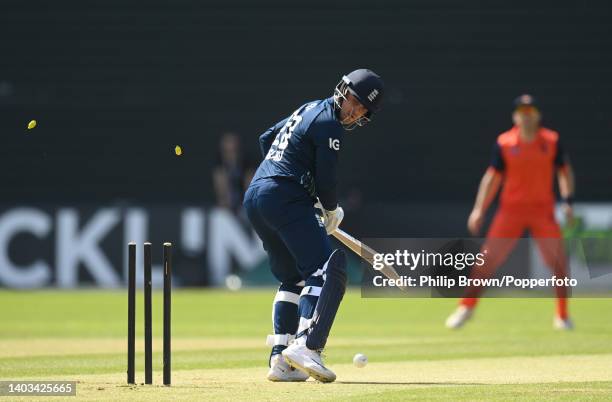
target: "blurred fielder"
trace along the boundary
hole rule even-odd
[[[336,87],[332,97],[304,104],[286,118],[264,132],[259,139],[263,158],[245,195],[244,206],[251,222],[269,256],[272,273],[281,283],[273,303],[272,315],[274,334],[268,337],[268,344],[272,347],[267,378],[271,381],[304,381],[310,376],[324,382],[335,381],[336,375],[324,366],[321,355],[347,284],[346,257],[342,250],[333,250],[328,236],[337,229],[345,214],[338,204],[336,191],[338,154],[342,146],[344,131],[365,125],[379,108],[383,93],[383,83],[379,76],[369,70],[361,69],[344,76]],[[315,217],[315,201],[318,196],[317,207],[322,210],[322,218]]]
[[[574,191],[573,171],[556,132],[540,126],[541,115],[533,96],[523,95],[515,99],[515,109],[513,115],[514,127],[498,137],[489,167],[481,180],[474,207],[468,219],[468,229],[474,236],[479,233],[487,210],[503,182],[498,209],[489,229],[484,247],[488,252],[485,266],[472,270],[472,278],[485,278],[491,276],[505,260],[525,231],[528,230],[536,242],[544,261],[558,278],[567,277],[567,263],[559,227],[554,216],[554,178],[557,177],[565,215],[568,219],[572,218],[572,199]],[[456,310],[445,322],[448,328],[458,328],[471,318],[482,288],[469,288]],[[573,325],[568,315],[567,302],[567,288],[556,287],[557,303],[553,326],[558,329],[572,329]]]

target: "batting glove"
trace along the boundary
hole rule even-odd
[[[338,228],[344,217],[344,212],[342,207],[338,206],[333,210],[325,210],[322,205],[319,200],[314,206],[322,211],[322,218],[327,234],[330,235],[335,232]]]

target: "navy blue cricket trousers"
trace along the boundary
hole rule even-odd
[[[246,191],[243,203],[249,219],[254,229],[262,240],[264,248],[268,252],[272,273],[281,283],[294,284],[306,279],[318,269],[322,267],[332,253],[331,243],[325,230],[315,216],[316,210],[313,205],[312,199],[301,185],[288,178],[278,177],[260,179],[252,183]]]

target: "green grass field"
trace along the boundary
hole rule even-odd
[[[127,297],[125,291],[0,291],[0,380],[76,380],[78,400],[292,400],[543,400],[612,400],[612,299],[575,299],[569,304],[577,327],[573,332],[563,333],[552,331],[553,299],[485,299],[470,325],[454,333],[443,327],[443,321],[455,305],[455,300],[433,299],[362,299],[355,290],[346,295],[326,351],[327,361],[339,377],[335,383],[274,384],[266,381],[268,351],[264,339],[270,331],[270,306],[275,290],[269,289],[232,293],[221,291],[176,289],[173,294],[173,387],[161,387],[161,293],[154,293],[154,386],[126,386]],[[138,294],[136,382],[143,383],[143,321],[142,294]],[[354,353],[367,354],[370,364],[360,369],[351,366]]]

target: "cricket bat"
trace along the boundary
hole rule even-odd
[[[359,256],[373,266],[374,260],[374,256],[377,252],[368,246],[342,230],[339,228],[333,232],[333,236]],[[400,279],[400,276],[392,265],[385,265],[379,271],[389,279]],[[397,286],[397,287],[407,292],[407,288],[403,286]]]

